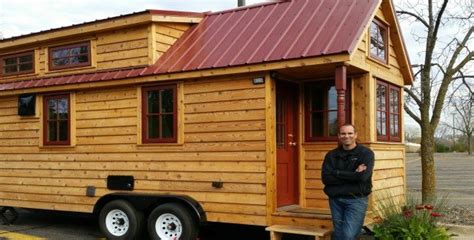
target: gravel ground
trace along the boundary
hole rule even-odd
[[[448,212],[445,216],[441,218],[441,223],[460,225],[469,225],[474,226],[474,210],[470,208],[458,206],[454,206],[449,208]]]

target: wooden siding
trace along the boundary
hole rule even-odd
[[[0,98],[0,205],[89,212],[99,197],[112,192],[106,189],[106,179],[108,175],[132,175],[136,178],[135,191],[153,193],[172,193],[188,195],[202,203],[209,221],[261,225],[266,225],[266,168],[265,91],[264,85],[252,85],[251,79],[239,79],[227,79],[184,82],[183,87],[184,94],[179,100],[185,116],[179,126],[180,131],[184,131],[184,143],[163,146],[139,144],[138,135],[138,99],[136,86],[75,92],[76,136],[76,146],[60,148],[39,147],[41,132],[39,117],[21,118],[16,115],[17,101],[16,97]],[[97,186],[96,197],[86,197],[86,186]],[[223,182],[223,188],[217,189],[210,186],[214,180]]]
[[[96,33],[92,35],[82,36],[77,40],[70,38],[61,42],[52,40],[41,45],[32,45],[21,49],[4,52],[0,49],[0,55],[6,54],[10,52],[24,51],[26,49],[35,50],[35,73],[16,76],[10,76],[2,77],[0,81],[18,81],[38,77],[55,76],[67,74],[74,74],[93,71],[101,71],[111,69],[142,66],[154,64],[159,57],[188,29],[190,25],[185,23],[150,23],[150,24],[134,26],[133,28],[126,28]],[[48,48],[59,45],[75,43],[84,41],[91,41],[91,66],[66,69],[53,71],[48,69]]]
[[[373,178],[373,192],[371,196],[370,207],[370,211],[376,211],[377,207],[387,205],[387,203],[382,204],[388,200],[392,202],[404,203],[406,198],[406,186],[405,151],[403,144],[393,144],[376,143],[369,145],[375,154],[375,168]]]
[[[152,61],[154,64],[158,59],[160,57],[176,42],[176,40],[180,38],[183,34],[190,26],[186,24],[170,23],[162,23],[156,24],[155,22],[154,32],[155,36],[153,45],[155,44],[153,48],[154,54]]]
[[[109,69],[127,67],[144,65],[148,64],[148,45],[147,36],[148,38],[147,24],[126,29],[114,30],[116,31],[102,33],[97,35],[97,45],[96,54],[97,70]]]
[[[399,144],[393,144],[373,143],[371,144],[364,144],[373,150],[375,154],[375,167],[373,175],[373,193],[371,196],[371,206],[376,206],[378,202],[385,200],[381,197],[390,194],[391,197],[404,200],[405,196],[405,154],[403,145]],[[306,208],[329,209],[327,197],[323,191],[323,186],[321,178],[321,168],[325,154],[336,146],[335,142],[334,144],[308,144],[304,145],[304,156],[305,167],[304,174],[306,196],[305,195]]]
[[[303,145],[304,157],[304,172],[305,190],[306,194],[305,198],[306,206],[304,206],[308,208],[325,209],[329,209],[328,198],[323,191],[324,186],[321,179],[321,171],[322,163],[327,152],[332,149],[336,147],[336,143],[313,143]]]
[[[372,76],[399,86],[404,86],[404,80],[400,68],[399,59],[394,48],[394,44],[391,35],[388,36],[389,41],[389,45],[388,54],[389,52],[388,64],[384,64],[370,58],[369,55],[369,33],[367,29],[363,35],[362,39],[357,48],[353,54],[351,59],[350,64],[368,71],[371,72]],[[387,21],[381,9],[377,10],[376,17],[384,22],[388,22]],[[390,31],[392,30],[389,24],[388,26]]]

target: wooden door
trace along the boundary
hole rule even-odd
[[[278,82],[276,92],[276,127],[277,161],[277,207],[295,204],[298,204],[298,143],[297,128],[298,110],[298,85],[284,82]]]

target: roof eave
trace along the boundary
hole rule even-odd
[[[151,74],[142,75],[136,74],[130,76],[128,75],[121,78],[102,79],[95,81],[73,83],[69,83],[60,85],[39,86],[35,85],[27,88],[11,89],[2,88],[2,84],[0,84],[0,96],[9,96],[26,93],[38,93],[56,91],[86,89],[96,87],[107,87],[137,84],[160,81],[170,81],[208,77],[214,77],[239,74],[247,74],[289,68],[293,68],[342,63],[350,61],[350,55],[346,52],[343,53],[306,58],[302,58],[246,65],[206,69],[190,71],[165,73]],[[134,71],[145,72],[145,69],[128,69]],[[15,83],[3,83],[6,85]],[[35,79],[24,80],[31,81]],[[61,76],[66,78],[69,76]]]
[[[409,57],[401,29],[398,20],[392,0],[387,0],[389,4],[391,13],[392,18],[393,16],[396,32],[396,38],[394,39],[396,44],[401,45],[395,49],[399,50],[400,54],[398,54],[398,58],[401,58],[401,62],[402,66],[400,66],[400,71],[401,71],[404,78],[404,84],[407,85],[412,85],[414,80],[414,77]]]
[[[145,11],[104,19],[63,27],[37,32],[0,40],[0,49],[5,49],[35,43],[49,41],[66,37],[70,37],[76,35],[81,35],[111,30],[128,27],[155,22],[195,23],[199,23],[205,15],[200,13],[181,12],[154,10],[147,10]]]

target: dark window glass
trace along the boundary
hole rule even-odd
[[[276,138],[277,144],[277,148],[284,148],[285,146],[287,134],[286,133],[286,107],[284,106],[284,102],[287,102],[286,99],[278,98],[276,101],[276,122],[277,134]]]
[[[173,90],[171,89],[164,89],[166,90],[162,90],[161,95],[162,99],[161,100],[162,104],[162,108],[161,108],[163,113],[172,113],[173,111],[174,106],[173,101]]]
[[[370,53],[371,57],[373,57],[385,63],[387,63],[387,48],[388,44],[387,43],[388,39],[387,32],[387,28],[384,24],[377,20],[375,20],[371,23],[370,32]]]
[[[71,45],[55,47],[50,49],[50,69],[54,70],[59,69],[84,66],[90,66],[90,44],[91,43],[87,42],[83,43]]]
[[[160,86],[143,88],[143,112],[142,121],[144,125],[142,133],[144,143],[163,142],[176,142],[177,138],[176,136],[177,126],[176,92],[176,85],[168,86]]]
[[[34,63],[33,52],[26,52],[28,53],[24,53],[11,55],[1,57],[0,64],[2,70],[1,73],[6,75],[11,74],[16,74],[29,73],[34,72]]]
[[[306,104],[305,113],[306,124],[305,129],[306,137],[305,135],[306,141],[329,140],[337,140],[338,125],[337,112],[337,93],[334,80],[322,81],[312,82],[305,85],[305,100]],[[346,121],[350,122],[350,91],[349,88],[346,92]],[[349,82],[347,85],[350,86]]]
[[[311,130],[312,128],[311,135],[313,137],[324,137],[324,116],[323,112],[319,112],[319,111],[317,112],[313,112],[312,115]]]
[[[165,138],[173,138],[174,120],[173,121],[174,117],[172,114],[162,115],[162,123],[161,127],[162,131],[162,137]]]
[[[377,134],[377,139],[381,141],[400,141],[400,88],[382,81],[378,81],[377,84],[377,104],[376,102],[377,110],[376,118]]]
[[[70,112],[69,95],[53,95],[51,96],[45,96],[43,102],[45,111],[44,122],[44,132],[44,145],[70,145]]]

